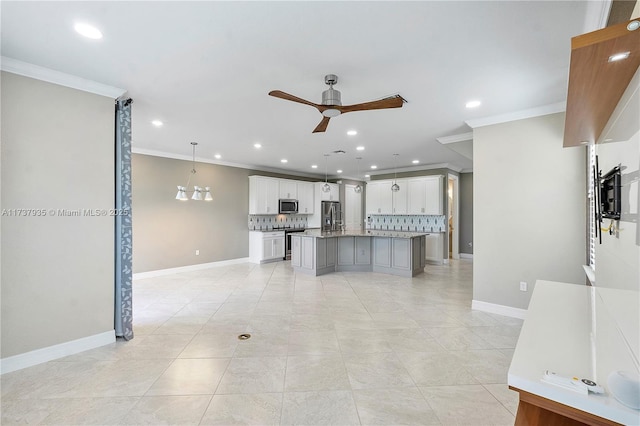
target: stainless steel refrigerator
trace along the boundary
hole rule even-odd
[[[322,201],[321,210],[322,218],[322,231],[332,231],[341,229],[342,223],[341,206],[339,202],[329,201]]]

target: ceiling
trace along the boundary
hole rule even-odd
[[[329,176],[360,178],[366,173],[378,173],[446,165],[455,170],[473,170],[470,148],[456,136],[472,131],[464,122],[566,102],[571,37],[596,29],[603,2],[568,1],[374,2],[185,2],[116,1],[24,2],[1,1],[1,52],[4,56],[124,89],[133,100],[133,150],[190,159],[192,141],[198,142],[197,157],[203,161],[281,171],[292,174],[325,176],[325,160]],[[267,96],[269,91],[277,89],[320,104],[325,74],[338,74],[343,105],[380,99],[398,93],[408,101],[402,108],[349,113],[332,119],[325,133],[311,133],[322,117],[313,107]],[[91,23],[103,32],[102,40],[90,40],[77,35],[72,26],[79,21]],[[479,108],[465,109],[465,102],[477,99],[483,103]],[[164,122],[160,128],[150,124],[155,118]],[[437,138],[457,141],[451,144],[439,144]],[[358,130],[356,136],[347,136],[347,130]],[[343,149],[345,154],[331,153]]]

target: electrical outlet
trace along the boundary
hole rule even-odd
[[[196,256],[200,255],[199,254],[199,250],[196,250],[195,253]]]
[[[524,292],[528,291],[527,290],[527,282],[521,281],[520,284],[520,290]]]

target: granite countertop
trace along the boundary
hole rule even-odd
[[[401,231],[373,230],[358,230],[336,231],[323,231],[320,229],[308,229],[304,232],[296,234],[299,236],[308,236],[317,238],[346,237],[350,236],[355,237],[363,236],[378,237],[405,238],[411,238],[428,235],[430,234],[428,233]]]

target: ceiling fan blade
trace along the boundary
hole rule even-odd
[[[329,122],[330,118],[331,117],[323,117],[323,118],[316,128],[314,129],[312,133],[323,132],[325,132]]]
[[[295,102],[304,104],[315,107],[315,108],[320,109],[321,105],[316,104],[311,102],[295,96],[278,90],[275,90],[268,93],[271,96]]]
[[[394,97],[363,103],[351,105],[333,107],[339,110],[343,113],[358,111],[369,110],[396,108],[402,107],[404,100],[400,95],[395,95]]]

